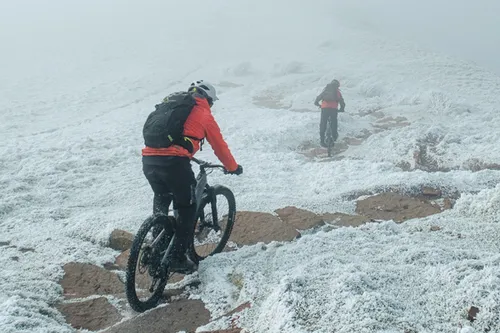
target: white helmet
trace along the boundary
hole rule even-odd
[[[214,101],[218,100],[215,87],[211,84],[203,80],[199,80],[192,82],[188,90],[190,92],[193,88],[197,88],[203,91],[206,95],[206,97],[210,98],[213,102]]]

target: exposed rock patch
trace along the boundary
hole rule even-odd
[[[273,241],[290,241],[300,236],[299,232],[295,228],[280,220],[278,217],[268,213],[261,213],[255,212],[244,211],[236,213],[236,221],[231,235],[230,240],[240,246],[257,244],[259,242],[269,243]]]
[[[384,117],[382,116],[374,122],[372,126],[375,128],[375,132],[379,132],[392,129],[395,128],[405,127],[410,125],[407,118],[399,116],[400,117]]]
[[[231,328],[227,330],[221,330],[213,331],[207,332],[209,331],[200,332],[203,333],[241,333],[244,331],[240,328]]]
[[[426,183],[425,185],[408,187],[404,186],[383,186],[364,191],[356,191],[349,193],[344,196],[344,200],[356,200],[363,196],[373,196],[382,193],[396,193],[405,196],[435,202],[448,199],[452,202],[460,197],[460,192],[453,189],[437,187]]]
[[[319,142],[316,147],[309,148],[301,152],[304,156],[312,159],[317,158],[321,158],[320,162],[321,161],[340,160],[344,158],[340,154],[344,153],[349,147],[348,143],[343,142],[336,142],[332,150],[332,156],[327,158],[327,148],[319,147]]]
[[[289,109],[292,105],[285,105],[281,102],[284,98],[284,94],[279,92],[271,91],[267,90],[262,92],[259,96],[253,96],[253,104],[259,107],[278,110],[281,109]]]
[[[428,186],[423,186],[421,190],[422,195],[428,197],[436,197],[434,198],[440,197],[443,195],[442,190]]]
[[[134,236],[132,233],[122,230],[116,229],[111,233],[109,241],[109,247],[116,250],[120,251],[124,251],[130,248],[132,244]]]
[[[126,270],[127,266],[128,259],[130,255],[130,249],[127,249],[117,256],[115,260],[115,264],[118,268],[122,270]]]
[[[196,252],[200,255],[204,256],[208,255],[213,251],[215,247],[214,244],[209,244],[204,244],[197,246],[196,247]],[[226,245],[222,251],[223,252],[229,252],[237,250],[237,249],[238,248],[229,246],[226,243]],[[232,232],[229,240],[232,241]]]
[[[66,298],[81,298],[93,295],[99,295],[118,294],[123,292],[124,286],[116,274],[105,269],[91,264],[73,262],[64,265],[64,270],[65,274],[60,283],[63,288],[63,293]]]
[[[339,140],[335,142],[335,144],[332,150],[332,157],[327,159],[327,149],[320,146],[318,140],[310,140],[302,142],[297,148],[298,152],[311,159],[316,158],[321,158],[326,161],[333,160],[339,160],[343,158],[342,153],[348,150],[352,146],[358,146],[362,144],[369,137],[374,133],[370,131],[365,129],[353,136],[348,136],[339,138]]]
[[[33,252],[35,252],[35,249],[31,248],[21,247],[17,249],[22,253]]]
[[[396,193],[392,193],[383,193],[357,201],[356,213],[377,220],[392,220],[399,222],[415,218],[420,218],[439,213],[442,211],[440,206],[429,201],[406,196]]]
[[[467,319],[472,322],[475,321],[476,317],[479,312],[479,308],[472,305],[468,311],[467,315]]]
[[[337,226],[346,227],[357,227],[364,224],[371,221],[372,223],[373,219],[362,215],[352,215],[341,213],[328,213],[323,215],[322,214],[322,219],[327,222],[331,223]]]
[[[67,322],[73,327],[77,329],[84,329],[92,331],[101,330],[115,324],[120,321],[122,317],[117,309],[112,305],[109,302],[105,297],[100,297],[80,302],[72,303],[63,303],[58,305],[57,308],[64,316]]]
[[[106,333],[121,333],[125,332],[130,333],[176,333],[180,331],[193,332],[199,327],[208,324],[210,320],[210,314],[201,301],[197,300],[178,300],[164,306],[155,308],[136,317],[132,320],[129,320],[116,325],[104,331]]]
[[[500,164],[498,163],[488,163],[476,158],[472,158],[464,162],[462,167],[467,170],[471,170],[472,172],[476,172],[484,170],[500,170]]]
[[[299,230],[305,230],[317,227],[323,225],[325,221],[318,215],[312,212],[302,209],[296,207],[288,206],[289,207],[282,208],[275,211],[280,219],[284,222]]]

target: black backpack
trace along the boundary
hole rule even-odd
[[[324,90],[322,94],[322,100],[329,101],[337,101],[339,100],[338,95],[338,90],[337,86],[330,84],[328,84],[324,89]]]
[[[193,147],[191,142],[183,135],[184,125],[187,118],[196,104],[194,97],[188,92],[178,92],[170,95],[165,98],[162,103],[155,106],[156,109],[148,116],[143,128],[143,134],[145,145],[152,148],[167,148],[173,145],[178,145],[184,147],[191,153],[193,152]]]

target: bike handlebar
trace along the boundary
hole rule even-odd
[[[205,161],[192,157],[191,160],[196,163],[202,168],[219,168],[223,170],[224,172],[225,173],[229,173],[223,165],[213,164],[209,162]]]

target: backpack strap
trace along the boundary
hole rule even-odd
[[[176,145],[186,149],[190,154],[192,154],[194,150],[194,147],[192,142],[190,138],[186,137],[182,137],[181,139],[177,140],[172,143],[174,145]]]
[[[200,142],[200,151],[202,151],[202,147],[204,142],[204,138],[200,139],[192,136],[183,136],[182,139],[179,140],[175,142],[172,143],[179,146],[180,146],[186,149],[191,154],[192,154],[194,150],[194,146],[192,140],[195,140]]]
[[[193,140],[199,141],[200,145],[200,151],[203,151],[203,145],[205,141],[205,138],[201,138],[201,139],[196,137],[188,136],[184,136],[187,138]]]

